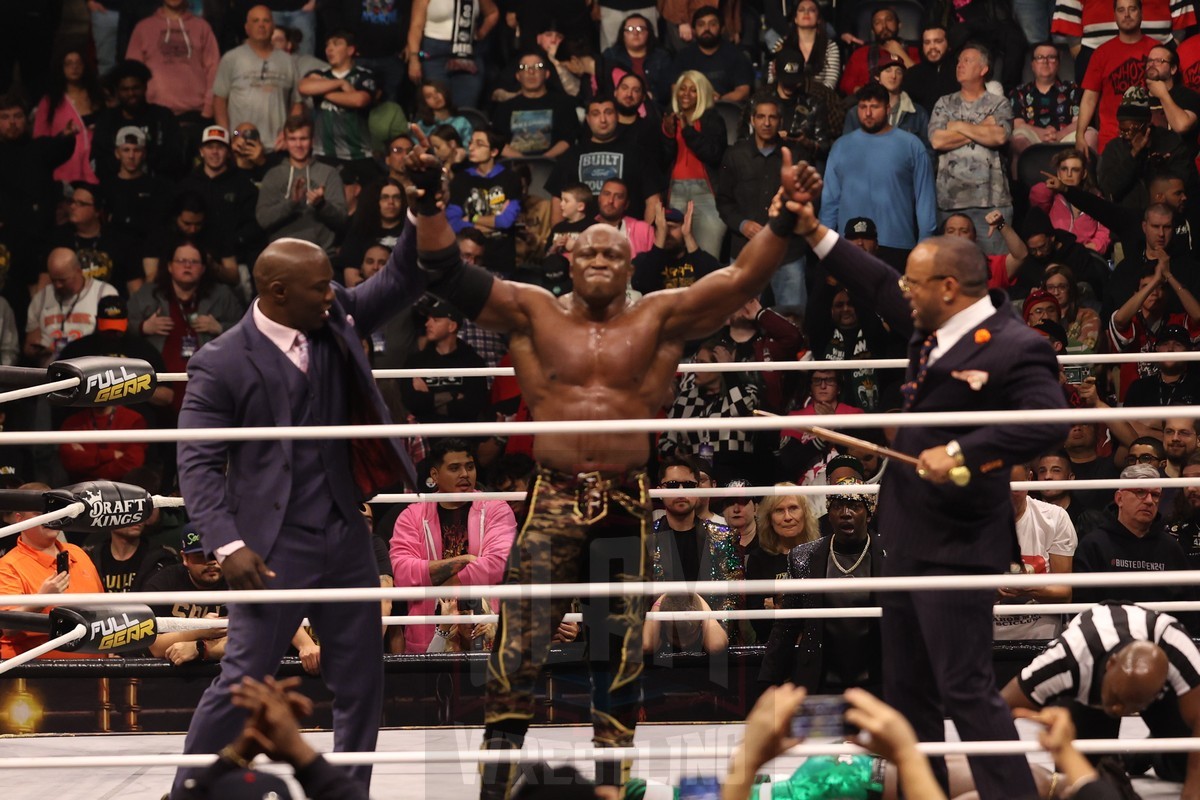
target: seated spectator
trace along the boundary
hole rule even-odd
[[[407,408],[422,423],[478,421],[487,405],[487,380],[482,377],[443,376],[419,378],[405,378],[400,380],[401,395]],[[405,362],[405,369],[469,369],[486,367],[486,364],[470,345],[457,337],[463,319],[460,314],[443,301],[422,307],[426,316],[424,348]]]
[[[622,76],[613,89],[613,96],[617,112],[620,135],[634,142],[640,154],[641,163],[654,185],[661,187],[663,182],[662,167],[658,142],[661,117],[659,110],[653,101],[649,100],[644,79],[636,73],[630,72]]]
[[[985,216],[989,239],[998,229],[1002,236],[1002,241],[1008,252],[1004,254],[986,254],[990,276],[988,288],[1005,288],[1010,285],[1012,276],[1016,275],[1028,256],[1028,250],[1023,240],[1008,224],[1004,214],[999,210],[993,210]],[[973,217],[964,213],[953,213],[944,218],[938,232],[942,235],[964,238],[978,244],[977,230]]]
[[[14,309],[5,298],[0,297],[0,365],[7,366],[16,366],[21,351],[20,338]]]
[[[146,443],[122,442],[115,443],[93,442],[72,442],[60,444],[58,450],[60,460],[71,482],[79,482],[91,480],[118,480],[131,470],[141,466],[145,461],[147,447]],[[123,406],[105,406],[81,410],[68,417],[60,428],[64,431],[125,431],[146,429],[146,419],[139,413]]]
[[[733,497],[725,495],[715,499],[712,504],[720,510],[726,524],[734,535],[737,552],[744,566],[750,552],[759,548],[756,532],[756,521],[757,503],[755,499],[750,497]],[[725,488],[737,488],[750,486],[750,482],[742,477],[726,481]]]
[[[719,340],[715,353],[720,361],[755,362],[800,360],[805,353],[804,335],[800,327],[783,313],[783,308],[765,309],[757,299],[751,299],[730,316],[725,327],[718,336]],[[772,371],[757,376],[757,382],[760,386],[760,406],[772,410],[783,410],[795,390],[795,378],[800,374],[793,371]]]
[[[480,500],[469,503],[460,501],[415,503],[406,507],[397,518],[391,540],[390,553],[397,586],[494,585],[502,582],[507,557],[516,533],[516,521],[511,509],[501,500]],[[460,439],[443,439],[435,442],[428,457],[429,481],[440,492],[474,492],[476,484],[476,469],[472,446]],[[406,628],[406,653],[425,653],[434,635],[434,625],[417,625]],[[409,603],[409,615],[430,615],[436,606],[433,599]]]
[[[879,456],[874,450],[863,447],[837,445],[839,453],[805,476],[805,486],[824,486],[835,485],[851,480],[858,483],[876,485],[880,483],[890,460]],[[828,514],[827,496],[813,495],[807,497],[824,535],[830,531],[833,520]],[[884,443],[882,431],[875,429],[858,429],[855,434],[869,443]]]
[[[751,417],[758,403],[758,387],[747,374],[732,372],[688,372],[681,378],[676,396],[668,412],[668,419]],[[658,451],[661,457],[697,454],[703,459],[711,461],[720,474],[752,474],[759,467],[754,462],[754,437],[750,431],[723,430],[719,431],[666,431],[658,437]],[[711,339],[701,344],[694,357],[694,364],[716,364],[719,340]]]
[[[198,533],[189,526],[182,535],[180,550],[182,562],[164,567],[148,579],[142,587],[144,591],[180,593],[181,597],[169,605],[155,606],[155,616],[191,619],[223,619],[228,617],[225,603],[197,603],[187,600],[187,594],[197,592],[226,591],[227,586],[217,559],[206,554]],[[226,645],[225,628],[210,628],[159,634],[149,651],[156,657],[167,659],[177,666],[194,661],[220,661]]]
[[[757,506],[756,528],[759,547],[749,553],[745,567],[746,580],[775,579],[787,579],[789,572],[789,554],[793,548],[816,541],[820,536],[819,526],[813,509],[804,495],[777,494],[765,496]],[[748,595],[745,599],[746,609],[782,609],[782,598],[759,595]],[[776,487],[795,486],[792,482],[775,483]]]
[[[773,685],[789,682],[821,694],[840,693],[853,686],[866,686],[877,692],[882,685],[882,656],[879,622],[873,619],[778,619],[771,627],[758,680]],[[873,577],[882,574],[881,548],[876,537],[869,532],[868,523],[875,510],[875,496],[857,493],[855,479],[846,479],[837,484],[844,487],[843,493],[828,496],[827,500],[832,529],[832,534],[793,547],[787,557],[787,577],[792,579]],[[870,606],[880,601],[871,591],[835,594],[797,593],[783,595],[782,609]]]
[[[151,233],[144,242],[142,265],[146,280],[152,282],[157,279],[159,263],[162,255],[180,237],[194,239],[211,258],[216,278],[224,284],[238,285],[240,277],[235,245],[231,232],[222,226],[222,217],[218,215],[210,216],[204,191],[185,190],[178,193],[172,202],[168,217],[173,223],[160,226]],[[262,231],[254,221],[253,239],[257,246],[262,240]]]
[[[680,75],[675,85],[671,103],[672,111],[663,115],[660,143],[663,162],[669,165],[668,204],[678,208],[690,202],[694,203],[693,232],[701,248],[715,257],[719,257],[725,228],[717,209],[713,187],[717,184],[720,165],[727,143],[726,125],[720,114],[714,107],[715,100],[712,85],[704,75],[695,71],[687,71]]]
[[[1173,131],[1152,124],[1148,94],[1139,85],[1128,89],[1117,111],[1117,134],[1100,153],[1096,173],[1097,185],[1104,194],[1127,210],[1140,211],[1150,204],[1148,178],[1152,178],[1157,170],[1185,176],[1194,181],[1195,169],[1182,138]]]
[[[212,88],[215,83],[220,56],[218,39],[208,21],[192,13],[187,4],[178,0],[163,0],[162,5],[150,15],[140,20],[133,28],[125,58],[145,64],[153,76],[147,88],[147,102],[165,107],[178,116],[187,115],[207,119],[214,117]]]
[[[899,37],[899,20],[894,10],[884,7],[875,11],[871,19],[873,42],[869,45],[864,45],[853,51],[847,61],[838,86],[840,93],[845,96],[853,95],[864,85],[870,81],[871,73],[879,61],[901,60],[907,67],[911,67],[920,61],[920,56],[915,47],[905,45]]]
[[[1021,238],[1027,250],[1027,256],[1016,272],[1010,276],[1009,294],[1014,298],[1023,296],[1043,283],[1047,269],[1056,264],[1067,266],[1086,284],[1095,297],[1103,293],[1109,276],[1108,267],[1102,256],[1080,245],[1070,233],[1055,228],[1046,213],[1038,208],[1030,208],[1020,227]]]
[[[167,267],[158,271],[155,280],[146,284],[131,298],[129,306],[129,326],[147,339],[162,355],[167,371],[186,371],[188,362],[196,351],[236,323],[244,312],[242,304],[228,287],[217,282],[207,253],[196,240],[180,235],[162,252],[161,259]],[[177,392],[175,400],[176,411],[181,404],[184,392]]]
[[[333,262],[335,267],[342,269],[346,277],[345,285],[352,286],[362,282],[367,276],[357,272],[368,248],[378,245],[385,247],[390,252],[397,242],[405,224],[407,204],[403,185],[393,178],[387,178],[383,183],[373,185],[364,191],[360,208],[350,221],[349,230]]]
[[[1067,352],[1074,354],[1095,352],[1101,329],[1099,314],[1093,309],[1081,304],[1079,285],[1069,267],[1055,264],[1047,268],[1045,274],[1044,289],[1055,298],[1059,305],[1061,321],[1068,338]]]
[[[1116,515],[1094,530],[1080,542],[1075,556],[1074,571],[1082,573],[1119,573],[1189,569],[1188,562],[1177,541],[1167,534],[1159,510],[1162,488],[1138,488],[1135,483],[1115,491]],[[1195,596],[1194,586],[1124,586],[1119,589],[1100,587],[1075,587],[1074,598],[1076,602],[1102,602],[1116,598],[1138,603],[1192,600]],[[1125,481],[1160,478],[1159,469],[1139,463],[1125,468],[1119,476]]]
[[[567,183],[556,198],[560,220],[551,227],[547,256],[558,256],[570,263],[571,253],[578,235],[592,225],[595,220],[589,213],[595,195],[585,183]]]
[[[1022,309],[1022,319],[1031,327],[1037,328],[1043,321],[1048,320],[1059,323],[1061,319],[1061,311],[1056,298],[1044,290],[1036,289],[1025,298]]]
[[[1094,193],[1098,193],[1082,155],[1077,150],[1066,150],[1056,153],[1051,163],[1054,174],[1046,176],[1046,181],[1035,184],[1029,191],[1029,204],[1048,214],[1054,228],[1074,234],[1076,242],[1100,254],[1108,252],[1112,239],[1109,229],[1072,204],[1065,194],[1066,188],[1071,187]]]
[[[1200,653],[1186,628],[1174,617],[1127,603],[1114,603],[1087,610],[1070,621],[1061,635],[1004,687],[1001,694],[1011,709],[1038,709],[1054,704],[1066,706],[1063,723],[1071,720],[1084,738],[1118,736],[1123,717],[1139,713],[1153,738],[1190,737],[1197,722],[1194,710],[1199,685]],[[1155,754],[1146,760],[1160,780],[1195,782],[1191,753]],[[1080,797],[1098,784],[1093,782],[1073,796]],[[1080,549],[1095,538],[1095,534],[1084,541]],[[1112,794],[1101,797],[1128,796]]]
[[[1184,553],[1189,565],[1188,569],[1200,569],[1200,486],[1185,486],[1179,494],[1169,517],[1166,532],[1175,539]],[[1200,455],[1193,453],[1189,458],[1181,473],[1182,477],[1193,478],[1200,477]]]
[[[929,110],[915,103],[902,87],[906,68],[903,62],[897,59],[879,62],[872,75],[872,83],[877,83],[888,91],[888,104],[887,119],[891,127],[910,133],[919,139],[932,160],[936,158],[929,141]],[[845,118],[843,134],[862,128],[858,114],[848,113]]]
[[[1200,205],[1187,205],[1187,186],[1181,174],[1155,169],[1150,172],[1146,180],[1150,205],[1161,203],[1172,211],[1172,234],[1168,246],[1173,256],[1190,256],[1192,245],[1192,230],[1200,231],[1200,221],[1194,218],[1200,214]],[[1125,255],[1139,251],[1145,247],[1146,241],[1141,215],[1130,215],[1126,208],[1078,187],[1062,186],[1061,191],[1071,204],[1084,211],[1109,229],[1112,239],[1120,245]],[[1115,271],[1106,286],[1105,305],[1108,305],[1108,293],[1123,300],[1136,289],[1136,275],[1123,277]]]
[[[95,143],[116,142],[118,131],[128,126],[140,128],[146,135],[146,163],[150,174],[167,179],[179,179],[186,171],[182,138],[176,117],[167,107],[147,102],[147,91],[151,76],[150,70],[139,61],[124,60],[105,78],[112,83],[117,102],[114,107],[106,108],[97,114],[95,125]],[[112,149],[93,145],[93,154],[96,164],[96,174],[102,181],[110,178],[118,168]]]
[[[257,126],[249,122],[238,123],[231,133],[232,138],[231,147],[234,157],[234,166],[238,172],[251,179],[258,190],[269,166],[266,149],[262,141],[261,134]]]
[[[233,241],[235,261],[239,264],[252,264],[265,243],[262,230],[258,226],[255,215],[259,191],[247,172],[237,168],[229,131],[219,126],[209,126],[202,129],[199,150],[199,164],[180,184],[181,193],[195,192],[203,198],[206,211],[212,214],[212,229],[223,232],[225,239]],[[243,143],[240,136],[237,142],[261,149],[261,141]]]
[[[773,53],[785,55],[783,59],[772,58],[772,64],[793,61],[801,64],[804,74],[814,78],[831,90],[836,89],[841,72],[841,60],[836,41],[830,39],[825,32],[825,23],[822,17],[820,7],[815,0],[802,0],[796,5],[790,29],[775,47],[769,47]],[[778,75],[771,74],[768,78],[768,84],[778,79]],[[768,37],[774,32],[769,30]]]
[[[1188,361],[1160,361],[1154,363],[1155,373],[1138,378],[1131,383],[1124,396],[1123,406],[1179,406],[1200,404],[1200,376],[1190,373]],[[1193,348],[1192,339],[1187,329],[1177,325],[1167,327],[1155,339],[1153,352],[1191,352]]]
[[[511,169],[497,163],[497,159],[506,146],[504,136],[496,131],[489,129],[473,131],[467,151],[468,168],[454,176],[450,185],[450,197],[445,214],[456,234],[472,226],[485,236],[487,242],[482,265],[499,274],[510,274],[515,266],[515,232],[513,228],[521,211],[521,189],[519,180]]]
[[[384,153],[384,160],[387,171],[386,178],[404,182],[407,178],[405,171],[405,160],[414,147],[414,140],[411,132],[404,132],[389,138]]]
[[[701,249],[693,234],[693,204],[689,201],[687,213],[674,208],[658,208],[654,229],[654,245],[646,251],[634,251],[632,285],[635,290],[644,294],[665,289],[688,287],[706,275],[721,268],[720,262],[707,252]],[[614,182],[601,195],[601,208],[613,200]],[[624,217],[620,222],[634,221]],[[626,226],[627,233],[634,229]]]
[[[628,214],[629,208],[629,189],[623,180],[611,178],[603,182],[597,198],[597,213],[594,221],[611,225],[624,233],[630,244],[631,257],[635,257],[650,250],[657,239],[657,228]],[[666,210],[663,214],[665,220]]]
[[[457,107],[477,107],[481,98],[485,67],[481,52],[482,43],[499,21],[500,13],[494,0],[483,0],[470,6],[470,13],[457,17],[452,9],[465,8],[457,4],[451,8],[439,5],[434,16],[430,16],[431,0],[416,0],[411,5],[411,14],[407,37],[407,75],[413,85],[419,85],[425,80],[438,80],[449,86],[448,96]]]
[[[106,108],[104,98],[93,62],[81,48],[68,46],[56,53],[51,66],[46,94],[38,103],[33,113],[33,137],[74,137],[75,145],[72,155],[53,169],[54,181],[65,183],[80,181],[94,184],[99,181],[92,168],[94,129],[97,115]],[[115,141],[115,131],[108,141]]]
[[[725,36],[720,10],[714,5],[707,5],[696,9],[691,16],[691,24],[694,35],[693,40],[678,50],[672,65],[673,76],[677,78],[687,71],[699,72],[705,75],[713,85],[715,101],[723,101],[740,104],[748,98],[755,80],[752,66],[741,50]]]
[[[426,651],[430,653],[484,651],[491,652],[497,627],[496,623],[459,623],[442,625],[435,625],[434,635]],[[487,598],[473,599],[439,599],[436,612],[438,616],[488,614],[496,613]]]
[[[1012,216],[1012,204],[1006,172],[1000,151],[1012,133],[1012,106],[1006,100],[987,91],[984,84],[991,72],[989,51],[981,45],[971,43],[963,47],[958,57],[960,90],[939,99],[930,115],[929,138],[932,146],[939,154],[936,185],[939,210],[944,217],[954,213],[967,214],[978,227],[989,210],[997,209],[1007,218]],[[992,255],[1001,253],[1001,241],[990,232],[980,244],[985,253]]]
[[[0,559],[0,595],[45,594],[50,605],[44,608],[0,606],[0,610],[18,610],[44,612],[61,603],[51,595],[104,592],[104,587],[91,560],[81,548],[60,539],[60,532],[39,525],[20,532],[15,547]],[[0,630],[0,659],[9,659],[49,641],[49,635],[24,632],[6,627]],[[98,656],[54,650],[50,650],[39,658],[93,658]],[[39,516],[41,512],[19,511],[10,513],[7,522],[14,524]],[[51,487],[41,483],[26,483],[16,488],[25,491],[47,492]],[[58,569],[59,554],[65,554],[69,567],[65,572]]]
[[[108,221],[108,197],[99,185],[79,182],[72,184],[68,210],[67,223],[59,228],[52,239],[53,246],[73,250],[87,278],[106,282],[128,293],[134,292],[141,285],[143,274],[137,263],[136,239]]]
[[[1196,423],[1189,418],[1168,418],[1162,422],[1162,439],[1166,458],[1162,470],[1165,477],[1172,478],[1181,477],[1183,469],[1197,449],[1197,436]]]
[[[1017,156],[1034,144],[1068,144],[1074,142],[1081,90],[1075,82],[1061,80],[1058,73],[1060,58],[1058,48],[1050,41],[1035,43],[1029,50],[1034,80],[1012,90],[1009,95],[1013,113],[1013,129],[1011,142],[1015,165]],[[1093,130],[1089,128],[1087,133],[1093,137],[1088,149],[1095,150],[1096,144]]]
[[[698,496],[668,496],[663,499],[664,515],[654,522],[650,545],[653,581],[711,581],[742,580],[744,576],[742,565],[736,553],[733,535],[728,527],[706,520],[697,514]],[[682,452],[661,459],[659,487],[666,490],[698,488],[700,467],[695,458]],[[709,595],[705,599],[710,608],[716,610],[730,610],[740,607],[740,598],[735,595]],[[728,630],[737,628],[726,623],[723,627]]]
[[[804,397],[799,409],[788,410],[788,416],[803,416],[837,414],[861,414],[863,409],[842,401],[843,387],[843,370],[814,370],[809,373],[809,386],[801,393],[797,393],[796,398]],[[798,482],[803,482],[804,474],[819,467],[834,454],[829,446],[813,434],[802,429],[785,429],[780,432],[779,460],[785,475],[794,476]]]
[[[105,182],[103,187],[108,200],[108,214],[112,225],[128,237],[144,239],[152,228],[161,221],[170,191],[170,184],[160,177],[148,175],[145,168],[145,134],[138,127],[128,126],[118,131],[115,150],[118,166],[115,176]]]
[[[451,125],[438,125],[428,135],[430,147],[439,160],[455,173],[462,169],[466,161],[467,155],[464,143],[468,141],[470,137],[463,138],[456,128]]]
[[[711,655],[727,650],[730,637],[717,619],[689,620],[661,620],[647,618],[643,625],[643,652],[647,654],[701,652]],[[651,612],[665,612],[712,611],[702,596],[693,595],[663,595],[657,598],[650,608]]]
[[[313,123],[304,116],[288,117],[283,132],[288,159],[266,173],[260,190],[256,212],[257,222],[266,233],[269,242],[284,238],[299,238],[316,244],[331,253],[334,243],[346,220],[346,203],[342,182],[335,168],[313,159]]]
[[[618,39],[601,54],[612,86],[617,87],[625,74],[636,73],[643,81],[646,96],[659,108],[669,107],[671,100],[671,85],[672,71],[671,58],[667,51],[658,45],[654,27],[643,13],[634,13],[628,15],[620,22]]]
[[[1059,489],[1044,489],[1036,492],[1036,498],[1044,503],[1057,506],[1066,512],[1080,540],[1106,519],[1106,513],[1077,500],[1077,496],[1087,494],[1091,492]],[[1076,479],[1071,458],[1065,450],[1050,451],[1035,459],[1032,465],[1033,479],[1039,481],[1072,481]],[[1103,496],[1106,492],[1091,490]]]
[[[523,53],[518,62],[516,75],[520,90],[516,96],[497,104],[492,116],[495,128],[507,141],[502,150],[503,157],[543,156],[553,158],[562,155],[577,138],[578,121],[573,103],[562,91],[548,86],[549,70],[548,58],[539,51]]]
[[[1066,510],[1054,504],[1031,498],[1027,490],[1013,489],[1011,493],[1018,542],[1025,574],[1071,573],[1073,557],[1080,538]],[[1061,629],[1061,618],[1035,614],[1025,616],[999,616],[995,618],[994,638],[1001,640],[1053,639]],[[1000,604],[1070,603],[1072,591],[1070,586],[1047,586],[1032,588],[1002,588],[998,590]],[[1011,481],[1031,481],[1034,477],[1026,465],[1014,465],[1009,472]]]
[[[367,162],[370,167],[374,165],[368,125],[369,110],[381,99],[374,72],[355,63],[357,52],[353,33],[341,29],[327,36],[325,52],[330,68],[306,73],[298,84],[298,93],[312,99],[314,106],[313,153],[327,161],[348,162]]]
[[[767,223],[767,213],[776,190],[773,179],[782,164],[782,141],[779,135],[782,103],[776,93],[757,95],[750,104],[751,137],[741,139],[727,149],[722,159],[716,192],[716,203],[722,221],[730,232],[730,258],[736,258],[746,244]],[[790,240],[784,260],[770,280],[776,304],[802,305],[806,294],[803,251],[799,242]]]
[[[54,248],[46,259],[49,283],[34,295],[28,309],[25,336],[22,352],[32,363],[44,367],[57,357],[69,342],[79,339],[95,331],[100,298],[117,294],[117,290],[110,284],[87,276],[74,252],[66,248]]]
[[[459,136],[459,144],[469,140],[473,131],[470,121],[459,114],[457,109],[451,101],[449,87],[444,81],[433,79],[426,79],[421,84],[416,100],[416,111],[414,122],[427,136],[431,136],[443,125],[450,125]]]
[[[1200,337],[1200,302],[1173,274],[1171,260],[1163,250],[1147,251],[1147,259],[1158,259],[1152,269],[1148,268],[1139,282],[1138,290],[1113,313],[1109,321],[1108,334],[1110,345],[1114,351],[1130,353],[1149,352],[1154,348],[1158,334],[1174,326],[1183,327],[1191,340]],[[1123,363],[1120,370],[1119,396],[1123,397],[1135,378],[1142,374],[1152,374],[1154,365],[1140,365],[1136,363]],[[1164,283],[1173,289],[1184,310],[1182,314],[1169,314],[1164,293]],[[1147,225],[1161,222],[1165,229],[1167,216],[1160,205],[1147,210]]]

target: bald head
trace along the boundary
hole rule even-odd
[[[631,248],[628,239],[620,230],[609,224],[600,223],[591,226],[581,233],[572,249],[571,274],[574,294],[594,309],[606,308],[619,298],[623,300],[632,271]]]
[[[948,236],[937,236],[923,241],[920,246],[930,245],[934,247],[934,266],[937,273],[955,277],[959,284],[962,294],[976,299],[987,293],[988,267],[986,258],[978,246],[969,240],[960,237]]]
[[[297,239],[280,239],[268,245],[255,262],[253,275],[258,292],[260,310],[270,319],[288,327],[305,332],[316,330],[323,325],[333,301],[332,281],[333,273],[331,264],[325,252],[315,244]]]
[[[54,248],[50,253],[47,259],[47,272],[55,291],[59,296],[68,297],[79,293],[83,288],[85,281],[81,265],[74,251],[67,248]]]
[[[1164,650],[1152,642],[1139,641],[1131,643],[1112,655],[1107,665],[1102,688],[1102,699],[1106,712],[1114,717],[1138,712],[1150,705],[1159,695],[1167,681],[1169,662]]]

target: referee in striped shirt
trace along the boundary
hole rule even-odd
[[[1002,696],[1011,708],[1038,709],[1048,705],[1068,705],[1081,738],[1118,738],[1122,716],[1139,713],[1154,738],[1200,736],[1200,651],[1183,625],[1173,617],[1129,604],[1103,603],[1075,617],[1055,641],[1003,689]],[[1200,800],[1200,750],[1189,753],[1154,754],[1150,761],[1160,779],[1184,782],[1183,800]]]

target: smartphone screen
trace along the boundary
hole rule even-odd
[[[843,738],[854,733],[853,729],[845,721],[845,712],[848,704],[841,695],[817,695],[808,697],[794,717],[792,723],[792,736],[799,738]]]

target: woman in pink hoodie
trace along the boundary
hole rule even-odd
[[[34,137],[42,137],[74,132],[76,139],[75,150],[71,157],[52,172],[54,179],[63,182],[83,181],[99,183],[91,165],[92,137],[96,113],[104,109],[104,102],[95,68],[86,58],[81,48],[71,47],[60,52],[51,71],[47,93],[34,111]]]

